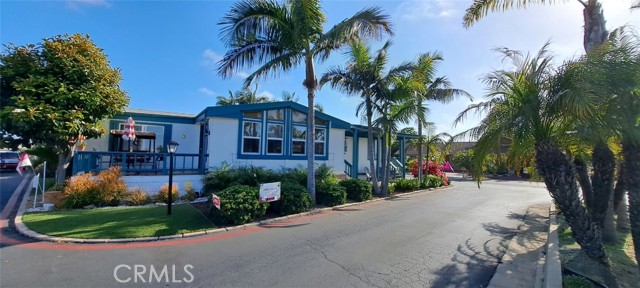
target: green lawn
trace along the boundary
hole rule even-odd
[[[65,210],[43,213],[26,213],[23,217],[24,224],[34,231],[52,236],[89,239],[106,238],[112,239],[117,238],[126,238],[160,236],[199,231],[213,228],[212,224],[197,211],[191,204],[172,205],[172,216],[167,216],[167,206],[142,207],[82,210]]]

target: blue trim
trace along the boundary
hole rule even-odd
[[[126,113],[113,116],[111,119],[116,120],[122,120],[126,121],[130,117],[134,118],[136,122],[140,121],[155,122],[171,123],[176,124],[196,124],[196,117],[184,117],[176,116],[160,115],[156,115],[136,113]]]
[[[351,177],[353,178],[357,178],[359,169],[358,165],[359,161],[359,143],[358,130],[354,131],[354,136],[356,137],[352,137],[352,143],[353,147],[352,152],[353,150],[352,158],[353,162],[352,163],[352,173]]]

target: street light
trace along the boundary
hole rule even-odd
[[[168,198],[168,209],[167,211],[168,215],[171,215],[171,208],[173,199],[172,198],[172,189],[173,179],[174,159],[174,155],[177,150],[179,143],[175,141],[171,141],[168,145],[169,159],[170,159],[169,176]]]

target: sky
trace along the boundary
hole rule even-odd
[[[241,70],[231,77],[224,78],[217,74],[217,63],[226,52],[218,23],[235,1],[124,1],[106,0],[12,1],[2,0],[0,4],[0,40],[3,45],[10,43],[21,45],[41,42],[44,38],[66,33],[89,34],[94,43],[104,50],[112,66],[121,69],[123,80],[120,87],[129,94],[131,108],[197,114],[206,107],[215,105],[217,96],[227,96],[229,91],[240,90],[245,77],[259,66]],[[472,0],[433,0],[411,1],[394,0],[380,1],[335,0],[322,2],[327,21],[327,29],[365,7],[379,6],[389,15],[395,32],[389,52],[389,67],[414,60],[422,53],[439,51],[444,59],[438,66],[436,75],[448,77],[454,87],[469,92],[476,102],[481,101],[486,91],[480,77],[494,69],[506,68],[495,48],[504,47],[534,53],[548,41],[557,62],[577,57],[583,53],[582,39],[583,31],[582,7],[577,0],[551,5],[531,6],[526,9],[491,13],[466,30],[462,24],[462,16]],[[471,117],[461,124],[453,127],[453,119],[473,101],[467,99],[460,99],[447,104],[429,102],[428,120],[435,123],[435,132],[458,133],[474,126],[479,122],[479,117]],[[258,94],[278,100],[283,91],[294,92],[300,99],[300,103],[306,105],[306,90],[302,85],[304,70],[300,67],[273,77],[258,80]],[[316,103],[322,104],[325,113],[355,124],[361,123],[361,118],[355,115],[359,97],[334,91],[328,85],[316,92]],[[601,0],[608,29],[612,30],[622,25],[632,25],[637,32],[640,26],[640,10],[630,11],[632,0]],[[329,67],[345,64],[347,60],[344,49],[334,52],[327,61],[315,64],[318,77]],[[384,41],[371,42],[372,49],[379,49]]]

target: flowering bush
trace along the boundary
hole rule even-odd
[[[431,161],[427,161],[429,162],[423,162],[422,168],[423,174],[424,175],[432,175],[440,177],[443,181],[443,185],[446,186],[449,181],[444,170],[444,165],[435,163]],[[416,161],[412,167],[412,172],[415,178],[416,177],[418,176],[418,164]]]

